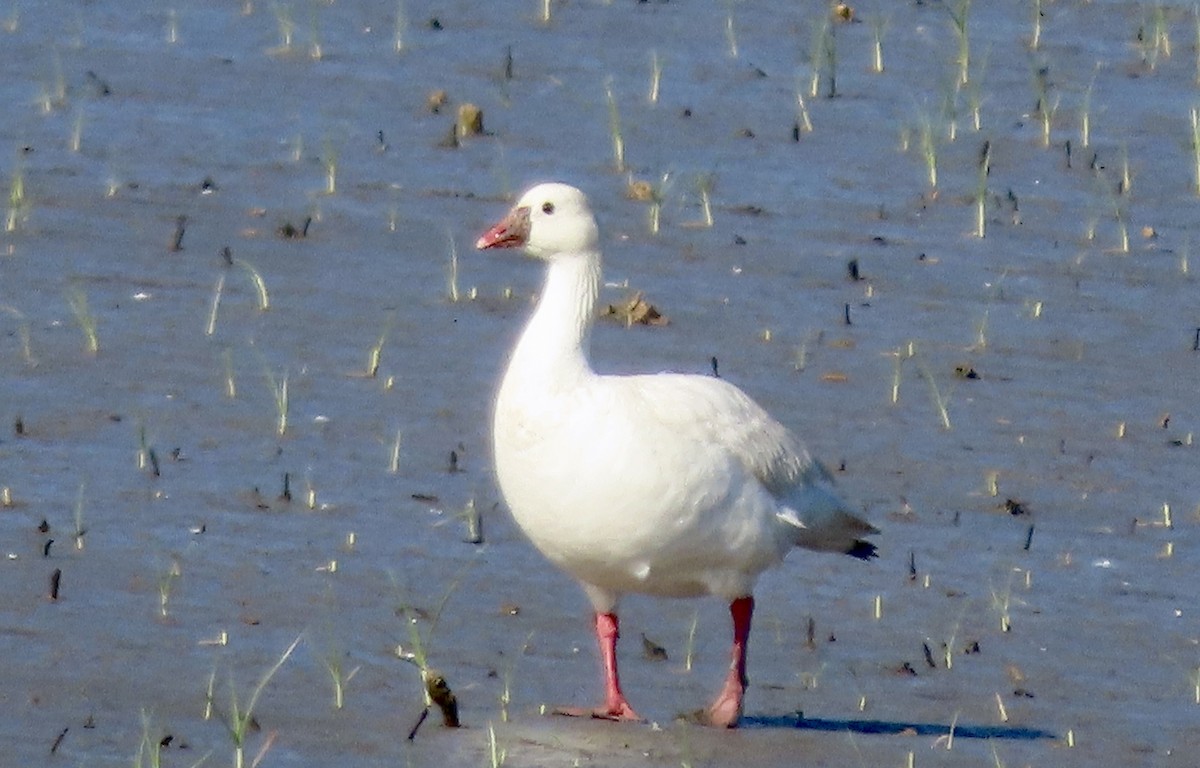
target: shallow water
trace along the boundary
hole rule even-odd
[[[1193,589],[1200,496],[1195,452],[1198,301],[1188,250],[1197,229],[1189,109],[1196,105],[1196,22],[1189,5],[1044,1],[1041,46],[1031,53],[1033,7],[977,3],[969,12],[970,84],[953,96],[957,42],[943,3],[856,5],[862,23],[835,25],[837,98],[804,96],[814,129],[793,141],[798,89],[807,89],[824,5],[554,2],[550,24],[539,23],[540,3],[212,3],[183,7],[98,0],[64,12],[32,3],[0,2],[0,174],[12,230],[0,233],[0,481],[13,503],[0,511],[1,753],[5,764],[129,765],[143,741],[172,736],[163,765],[225,764],[233,753],[225,718],[300,633],[303,641],[262,692],[247,750],[265,765],[490,764],[489,723],[510,765],[784,764],[979,765],[1191,764],[1200,656]],[[883,529],[880,561],[869,565],[799,552],[760,581],[746,730],[721,734],[671,723],[674,714],[700,707],[717,687],[729,639],[724,605],[627,599],[622,654],[630,699],[662,729],[539,717],[540,705],[589,701],[598,684],[584,597],[528,546],[500,506],[488,465],[489,399],[538,284],[536,265],[468,249],[527,183],[553,178],[583,185],[603,220],[610,302],[638,289],[672,321],[665,328],[598,326],[593,358],[603,371],[710,370],[711,358],[835,467],[846,495]],[[417,611],[429,658],[455,688],[467,729],[444,732],[432,720],[406,742],[421,703],[416,671],[394,652],[412,647],[404,610]],[[462,101],[481,105],[488,134],[439,149]],[[628,175],[664,186],[661,231],[650,233],[647,205],[626,198]],[[984,239],[974,235],[980,147],[991,143]],[[617,103],[629,172],[614,172],[606,83]],[[923,124],[935,135],[939,189],[931,193],[920,144]],[[469,545],[460,512],[471,500],[482,515],[485,545]],[[100,350],[91,355],[70,301],[84,295]],[[701,228],[700,176],[711,175],[715,225]],[[869,71],[874,20],[883,18],[884,73]],[[1052,118],[1045,148],[1036,82],[1043,67]],[[336,711],[328,664],[354,673]],[[666,663],[641,658],[641,634],[668,648]],[[647,101],[653,55],[663,64],[659,102]],[[276,393],[287,378],[287,429],[278,435]],[[447,298],[452,247],[457,252],[459,302]],[[263,277],[271,308],[259,310],[250,267]],[[311,218],[308,237],[285,239],[277,231]],[[435,88],[451,97],[439,115],[425,108]],[[181,251],[170,250],[179,216],[187,216]],[[53,570],[62,571],[58,601],[46,598]],[[216,285],[223,280],[215,326],[207,333]],[[382,337],[378,375],[363,375]],[[684,665],[694,621],[694,666]],[[211,680],[215,714],[203,717]]]

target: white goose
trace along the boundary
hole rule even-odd
[[[716,377],[683,374],[601,375],[593,371],[586,355],[602,277],[598,229],[585,194],[569,185],[550,183],[530,188],[507,216],[478,239],[477,249],[520,247],[547,264],[545,283],[537,306],[512,354],[495,401],[494,454],[498,485],[518,525],[547,558],[581,582],[595,610],[595,628],[605,672],[605,703],[594,710],[567,710],[562,713],[622,720],[640,720],[620,688],[616,657],[618,598],[628,592],[670,597],[719,596],[730,601],[734,637],[730,669],[721,691],[701,717],[710,724],[733,728],[741,717],[746,684],[746,651],[753,605],[752,589],[759,574],[797,546],[870,559],[876,546],[859,538],[879,531],[845,509],[823,467],[811,458],[802,443],[736,387]]]

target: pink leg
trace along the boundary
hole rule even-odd
[[[704,714],[703,720],[709,725],[731,728],[736,727],[742,714],[743,698],[747,684],[746,663],[747,646],[754,604],[753,596],[746,596],[734,600],[730,605],[734,637],[729,671],[721,691]]]
[[[605,704],[594,709],[565,708],[556,710],[556,714],[572,716],[584,716],[617,721],[641,721],[642,719],[629,705],[620,687],[616,654],[616,644],[619,637],[619,620],[615,613],[596,613],[595,618],[595,629],[605,675]]]

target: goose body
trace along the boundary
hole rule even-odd
[[[584,193],[565,184],[541,184],[526,192],[511,212],[478,240],[477,248],[520,247],[547,263],[545,283],[536,308],[511,355],[494,403],[493,446],[497,481],[513,518],[545,557],[582,583],[595,611],[597,633],[606,671],[606,703],[591,714],[616,719],[637,718],[621,692],[616,671],[617,605],[622,594],[640,593],[664,597],[718,596],[730,601],[734,625],[734,648],[726,686],[704,716],[715,725],[733,726],[741,715],[753,585],[761,572],[779,563],[795,546],[871,558],[875,547],[861,537],[878,531],[846,509],[822,466],[813,460],[799,440],[738,388],[716,377],[667,373],[617,376],[594,373],[586,357],[601,279],[601,258],[596,224]]]

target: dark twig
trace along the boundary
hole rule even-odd
[[[407,738],[408,741],[414,741],[418,730],[428,717],[430,707],[426,706],[421,711],[415,723],[408,733]]]
[[[52,744],[50,751],[51,754],[55,754],[57,750],[60,746],[69,730],[69,727],[64,727]]]
[[[184,237],[187,221],[186,215],[179,215],[176,220],[175,230],[169,251],[176,252],[183,250],[182,242]]]

